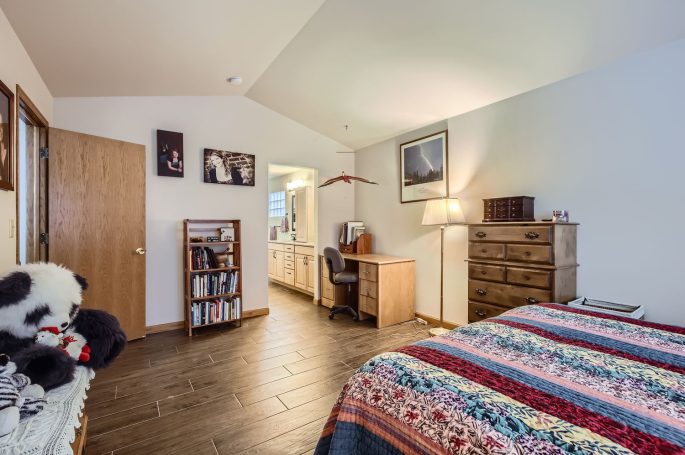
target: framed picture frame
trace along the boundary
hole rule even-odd
[[[157,176],[176,177],[184,178],[183,142],[183,133],[161,130],[157,130]]]
[[[446,130],[404,143],[400,145],[400,183],[401,203],[415,202],[446,197],[449,193],[448,182],[448,160],[447,149],[448,133]]]
[[[247,186],[255,186],[255,155],[212,149],[204,149],[204,182],[208,183]]]
[[[15,107],[14,98],[14,93],[0,80],[0,190],[13,191],[14,187],[15,138],[14,111]]]

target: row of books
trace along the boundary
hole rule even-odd
[[[193,275],[191,279],[191,297],[202,297],[232,293],[236,292],[238,282],[239,272],[238,270],[230,272],[219,272]]]
[[[218,262],[216,258],[215,252],[209,247],[193,247],[191,250],[192,270],[198,270],[218,268]]]
[[[239,296],[228,300],[224,299],[219,299],[197,302],[192,303],[191,310],[191,322],[193,326],[205,325],[219,322],[239,319],[241,315],[241,301]]]

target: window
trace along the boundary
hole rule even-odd
[[[285,209],[286,211],[285,202],[286,202],[285,195],[285,191],[277,191],[269,194],[269,217],[280,217],[285,216]]]

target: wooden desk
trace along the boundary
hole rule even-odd
[[[376,317],[376,327],[380,328],[415,319],[415,259],[373,254],[356,255],[352,254],[343,254],[346,265],[346,270],[359,273],[359,281],[355,295],[361,318],[370,317]],[[322,255],[320,259],[321,269],[321,304],[330,307],[336,304],[345,304],[347,293],[346,286],[333,286],[328,279],[328,270]]]

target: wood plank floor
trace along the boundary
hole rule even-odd
[[[428,337],[427,328],[412,322],[377,330],[371,320],[354,322],[345,314],[330,322],[327,308],[311,304],[311,298],[272,284],[269,289],[270,315],[245,320],[242,328],[210,328],[189,339],[182,330],[151,335],[145,339],[131,342],[123,354],[109,368],[98,373],[92,385],[86,405],[89,421],[86,451],[87,455],[160,454],[226,454],[249,453],[299,454],[312,453],[326,418],[343,385],[357,367],[376,354]]]

